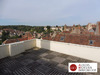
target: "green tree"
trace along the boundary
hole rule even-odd
[[[47,32],[50,33],[51,29],[50,28],[52,27],[48,26],[47,27]]]
[[[84,29],[86,29],[86,25],[83,25]]]
[[[0,44],[1,46],[2,42],[0,39]]]
[[[59,32],[62,32],[60,31],[62,30],[58,29]]]
[[[2,38],[1,36],[2,42],[6,40],[7,39],[9,39],[10,35],[9,37],[9,32],[7,32],[3,31],[2,34]]]
[[[55,26],[58,27],[58,25]]]
[[[14,39],[21,38],[21,34],[20,36],[16,35],[8,38],[10,39]]]

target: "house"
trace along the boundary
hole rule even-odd
[[[93,46],[100,47],[100,36],[96,35],[92,35],[80,34],[82,35],[78,34],[77,35],[75,34],[70,34],[58,33],[60,34],[56,34],[56,36],[52,38],[53,37],[48,36],[42,39],[47,40],[49,40],[63,42],[76,44],[85,45]]]
[[[25,32],[25,35],[22,36],[22,38],[28,38],[28,40],[33,39],[34,39],[33,35],[29,32]]]
[[[66,23],[64,26],[64,31],[66,31],[67,27]]]
[[[7,44],[17,42],[26,40],[30,40],[35,38],[30,32],[26,32],[25,35],[22,36],[22,38],[13,39],[9,39],[5,40],[2,44]]]
[[[47,27],[45,25],[44,30],[47,31]]]
[[[59,29],[54,26],[51,26],[51,30],[54,30],[52,31]]]
[[[58,29],[62,32],[63,31],[63,27],[61,26],[59,26]]]
[[[90,23],[89,22],[87,26],[86,26],[88,30],[93,29],[91,28],[96,28],[96,24]]]
[[[97,22],[96,30],[95,33],[96,35],[100,35],[100,22]]]
[[[71,31],[72,30],[72,26],[67,26],[65,23],[64,28],[63,32],[64,31]]]
[[[73,25],[71,33],[76,34],[81,34],[81,33],[83,30],[79,24],[77,27],[74,25]]]
[[[0,31],[0,38],[2,35],[2,31]]]
[[[93,28],[89,30],[89,32],[92,36],[93,35],[95,34],[95,30],[97,29]]]
[[[12,37],[17,35],[20,36],[21,36],[25,33],[22,31],[17,30],[13,29],[4,29],[1,31],[9,32],[9,36]]]

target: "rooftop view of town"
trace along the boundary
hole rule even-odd
[[[95,23],[97,24],[88,23],[88,24],[83,26],[79,25],[67,26],[66,24],[63,26],[57,26],[59,25],[53,26],[26,26],[22,25],[16,26],[17,25],[11,26],[0,26],[0,36],[1,40],[0,53],[0,75],[7,75],[9,74],[18,75],[59,75],[99,75],[100,73],[100,56],[99,52],[100,42],[100,22]],[[73,73],[69,72],[69,69],[72,67],[68,67],[69,65],[69,63],[77,63],[77,62],[83,64],[84,63],[88,64],[89,63],[93,64],[97,64],[99,65],[95,65],[97,69],[97,72],[95,69],[95,72],[75,72],[73,70],[78,68],[72,68],[72,71]],[[89,71],[89,68],[86,70]]]
[[[100,22],[98,22],[94,24],[90,23],[87,23],[89,24],[83,26],[79,25],[67,26],[66,24],[62,26],[57,26],[59,25],[53,26],[26,26],[22,25],[21,27],[21,25],[17,26],[0,26],[0,36],[1,44],[7,44],[17,42],[27,40],[34,39],[38,38],[37,39],[49,40],[62,42],[71,43],[84,45],[95,46],[100,47],[100,39],[99,41],[100,35]]]
[[[100,75],[100,0],[0,0],[0,75]]]

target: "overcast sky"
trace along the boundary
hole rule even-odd
[[[10,25],[14,24],[13,25],[19,24],[23,25],[23,24],[27,25],[31,25],[35,26],[42,25],[62,25],[66,24],[68,25],[79,24],[83,25],[89,23],[97,23],[95,22],[100,21],[100,0],[0,0],[0,25],[5,25],[12,24]]]

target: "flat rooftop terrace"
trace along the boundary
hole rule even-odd
[[[68,63],[71,62],[94,62],[89,60],[88,60],[77,57],[72,56],[56,52],[41,48],[42,49],[35,50],[34,48],[32,49],[26,50],[26,51],[22,53],[15,56],[3,58],[4,59],[0,59],[0,75],[100,75],[100,69],[98,69],[98,73],[69,73],[68,70]]]

